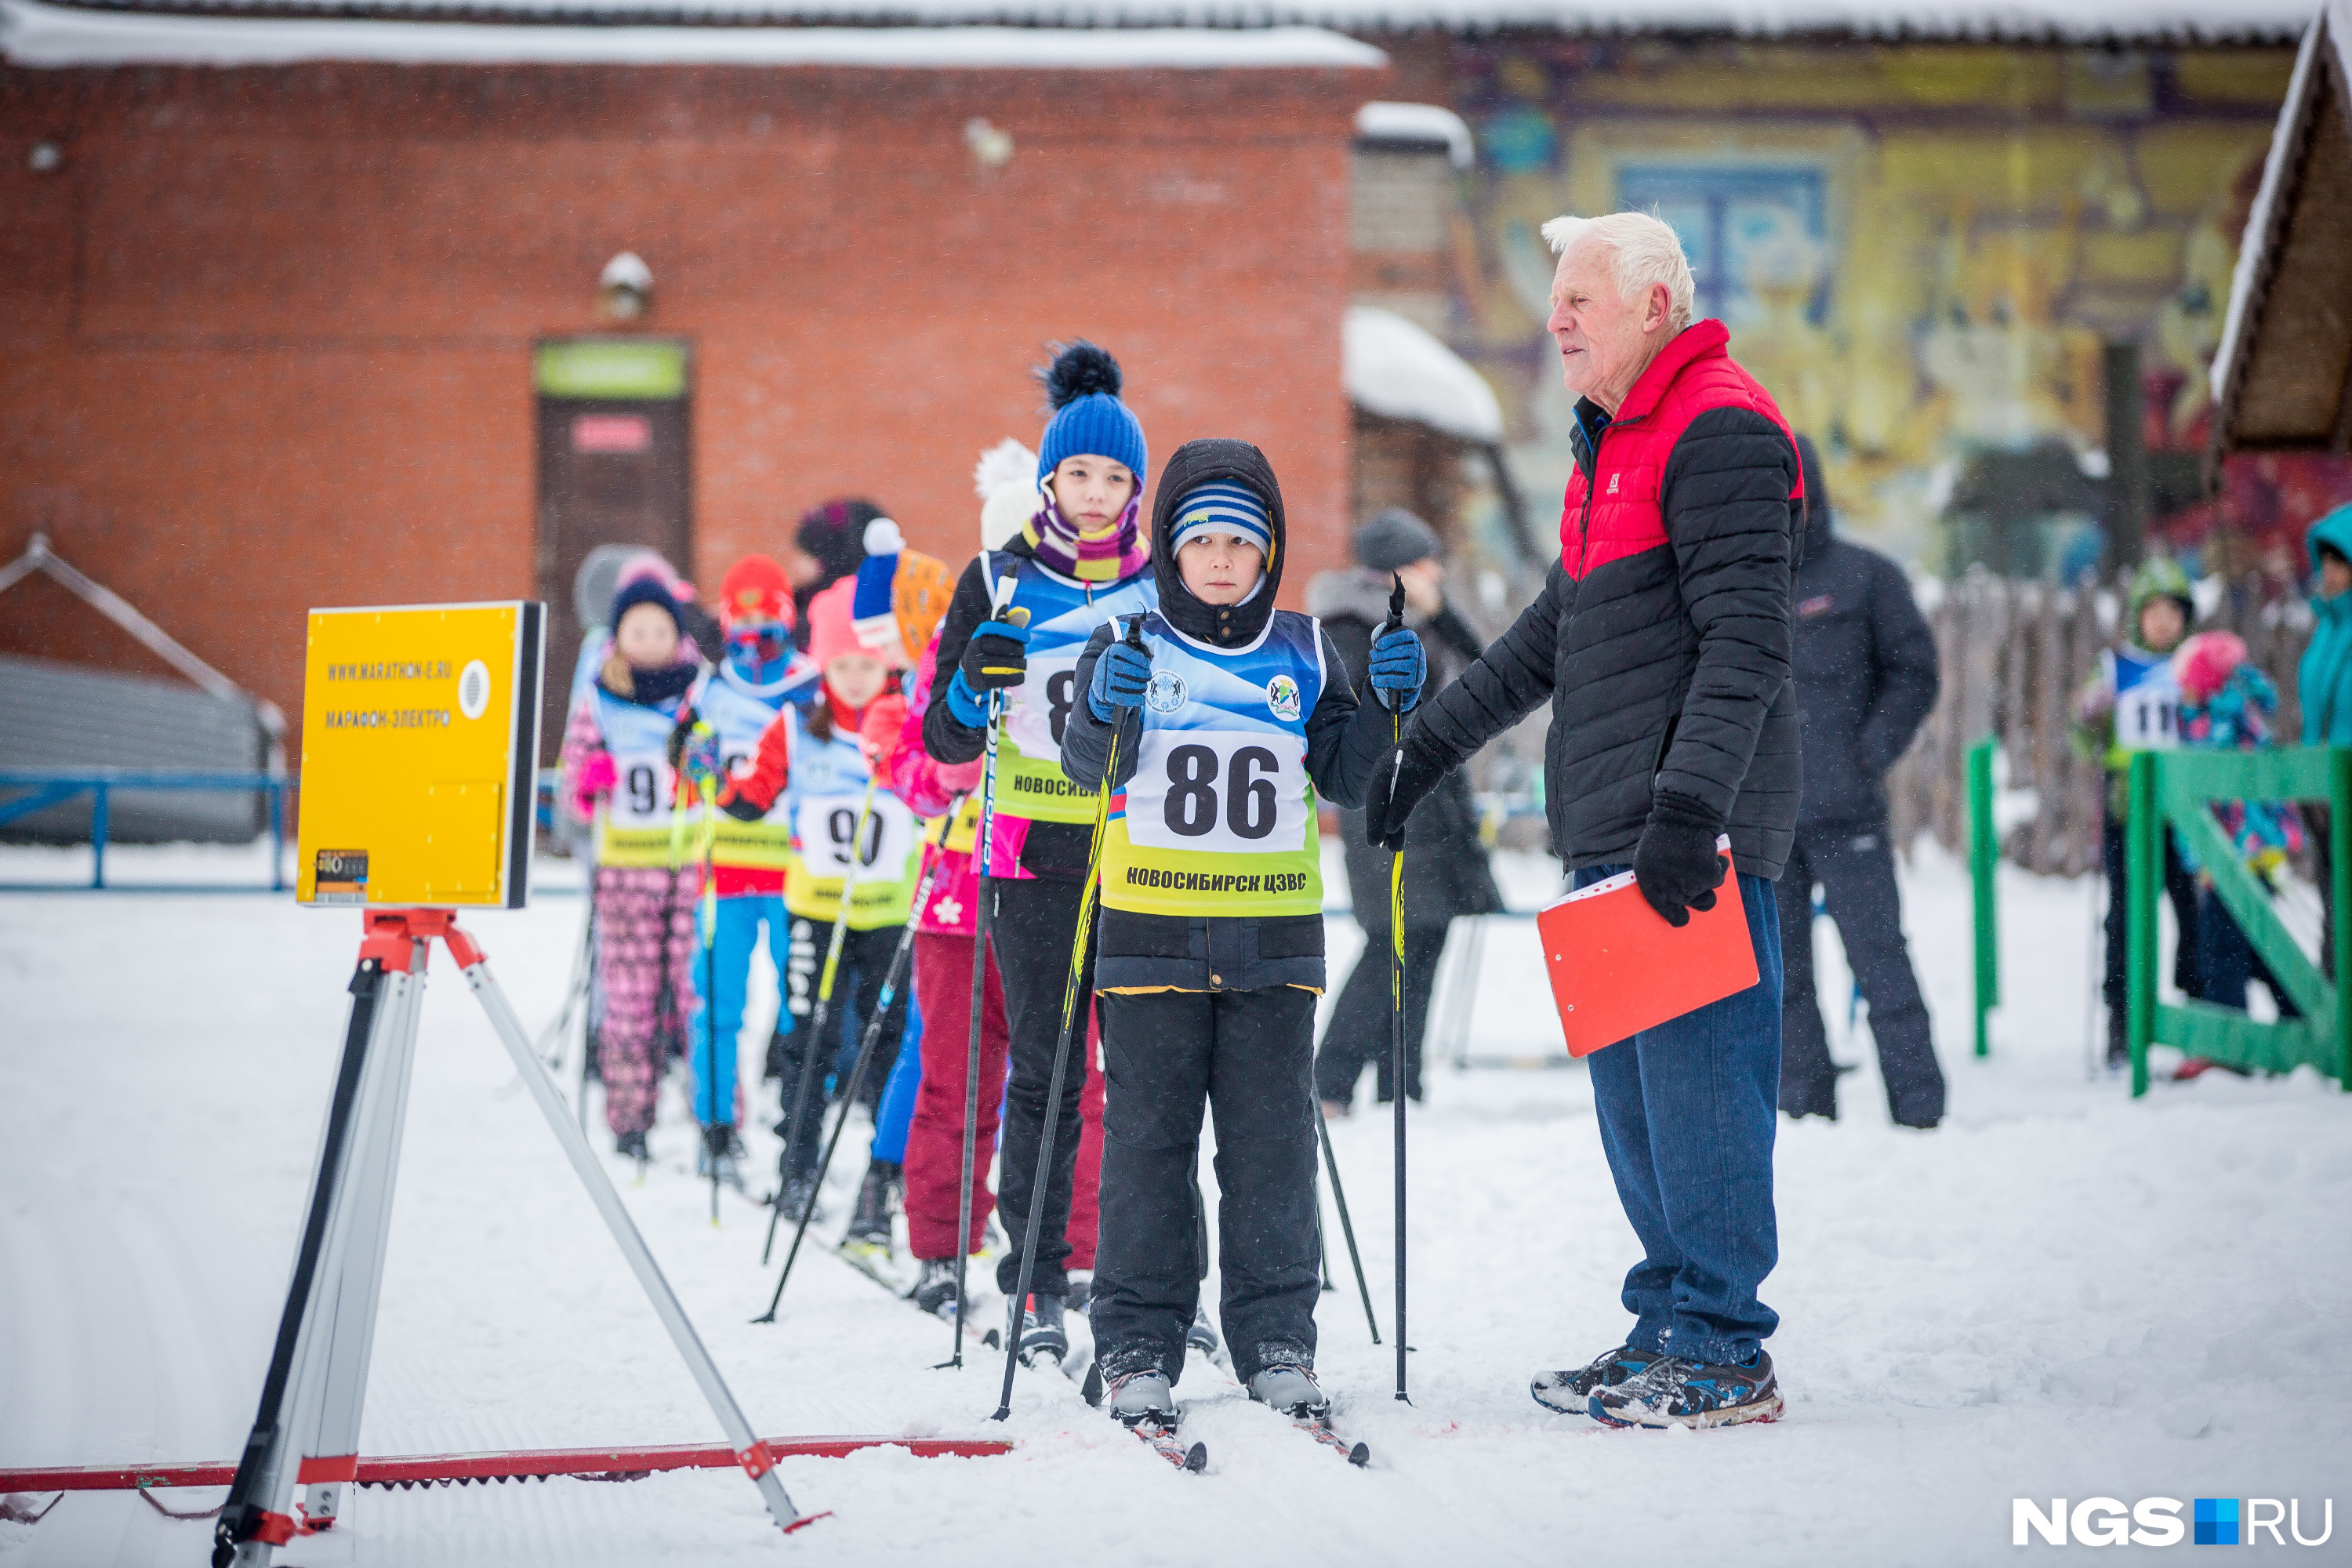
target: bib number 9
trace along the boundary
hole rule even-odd
[[[667,817],[671,771],[659,752],[615,755],[616,785],[608,808],[610,820],[618,826],[638,828],[655,826]]]

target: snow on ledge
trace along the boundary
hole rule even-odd
[[[1174,28],[1081,29],[994,26],[862,28],[841,27],[574,26],[302,18],[258,18],[87,11],[21,0],[0,0],[0,55],[16,66],[41,68],[149,65],[265,67],[329,60],[427,64],[833,66],[896,68],[1201,69],[1265,68],[1378,68],[1387,62],[1381,50],[1319,27],[1290,26],[1252,30]]]
[[[1493,389],[1477,372],[1423,328],[1392,312],[1370,306],[1353,306],[1346,313],[1343,331],[1343,383],[1350,402],[1377,415],[1428,426],[1469,441],[1489,445],[1502,439],[1502,415]]]
[[[2312,78],[2323,32],[2347,68],[2352,70],[2352,58],[2346,58],[2347,26],[2352,26],[2352,6],[2344,0],[2326,0],[2305,31],[2273,137],[2257,195],[2250,207],[2221,331],[2209,374],[2212,396],[2224,400],[2252,302],[2254,279],[2265,262],[2273,210],[2280,199],[2290,163],[2297,117],[2305,110],[2306,96],[2316,87]]]
[[[1455,168],[1468,168],[1474,161],[1474,145],[1469,129],[1459,114],[1440,105],[1388,101],[1370,101],[1359,108],[1354,127],[1359,139],[1374,142],[1443,143],[1446,148]]]

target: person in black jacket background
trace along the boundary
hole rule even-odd
[[[1318,573],[1307,585],[1306,608],[1319,620],[1355,680],[1359,700],[1371,701],[1368,668],[1371,638],[1387,615],[1393,571],[1406,582],[1406,626],[1421,634],[1428,654],[1432,689],[1442,688],[1485,650],[1480,636],[1444,599],[1440,539],[1426,522],[1402,508],[1388,508],[1355,534],[1356,568]],[[1499,912],[1503,906],[1480,836],[1478,814],[1466,774],[1452,773],[1414,808],[1405,826],[1412,869],[1403,887],[1408,1095],[1420,1100],[1422,1048],[1433,980],[1453,917]],[[1376,1100],[1387,1104],[1394,1095],[1389,1044],[1389,857],[1368,840],[1360,809],[1341,813],[1341,839],[1355,917],[1367,940],[1326,1026],[1316,1059],[1316,1089],[1327,1115],[1347,1115],[1365,1061],[1377,1064]]]
[[[1784,968],[1783,1055],[1779,1105],[1789,1116],[1837,1118],[1836,1078],[1815,988],[1811,941],[1813,888],[1821,885],[1869,1013],[1893,1119],[1901,1125],[1933,1128],[1943,1114],[1947,1088],[1932,1046],[1929,1019],[1902,932],[1883,776],[1908,746],[1935,703],[1939,684],[1936,646],[1903,571],[1886,556],[1834,536],[1833,513],[1812,442],[1798,437],[1808,503],[1806,542],[1793,582],[1792,666],[1802,715],[1803,785],[1794,848],[1778,887]]]

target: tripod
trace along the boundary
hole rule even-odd
[[[771,1449],[755,1436],[623,1205],[476,944],[446,909],[369,910],[351,994],[354,998],[291,1280],[257,1416],[215,1530],[214,1568],[259,1568],[270,1562],[272,1549],[335,1522],[344,1486],[357,1479],[357,1447],[397,1163],[430,944],[436,936],[445,942],[715,1414],[737,1460],[756,1483],[772,1518],[787,1531],[803,1522],[775,1474]],[[308,1488],[297,1524],[293,1491]]]

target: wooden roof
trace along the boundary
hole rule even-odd
[[[2216,403],[2211,454],[2216,460],[2236,450],[2352,452],[2352,72],[2347,69],[2347,49],[2352,47],[2352,0],[2327,0],[2306,32],[2242,244],[2230,306],[2212,374]]]

